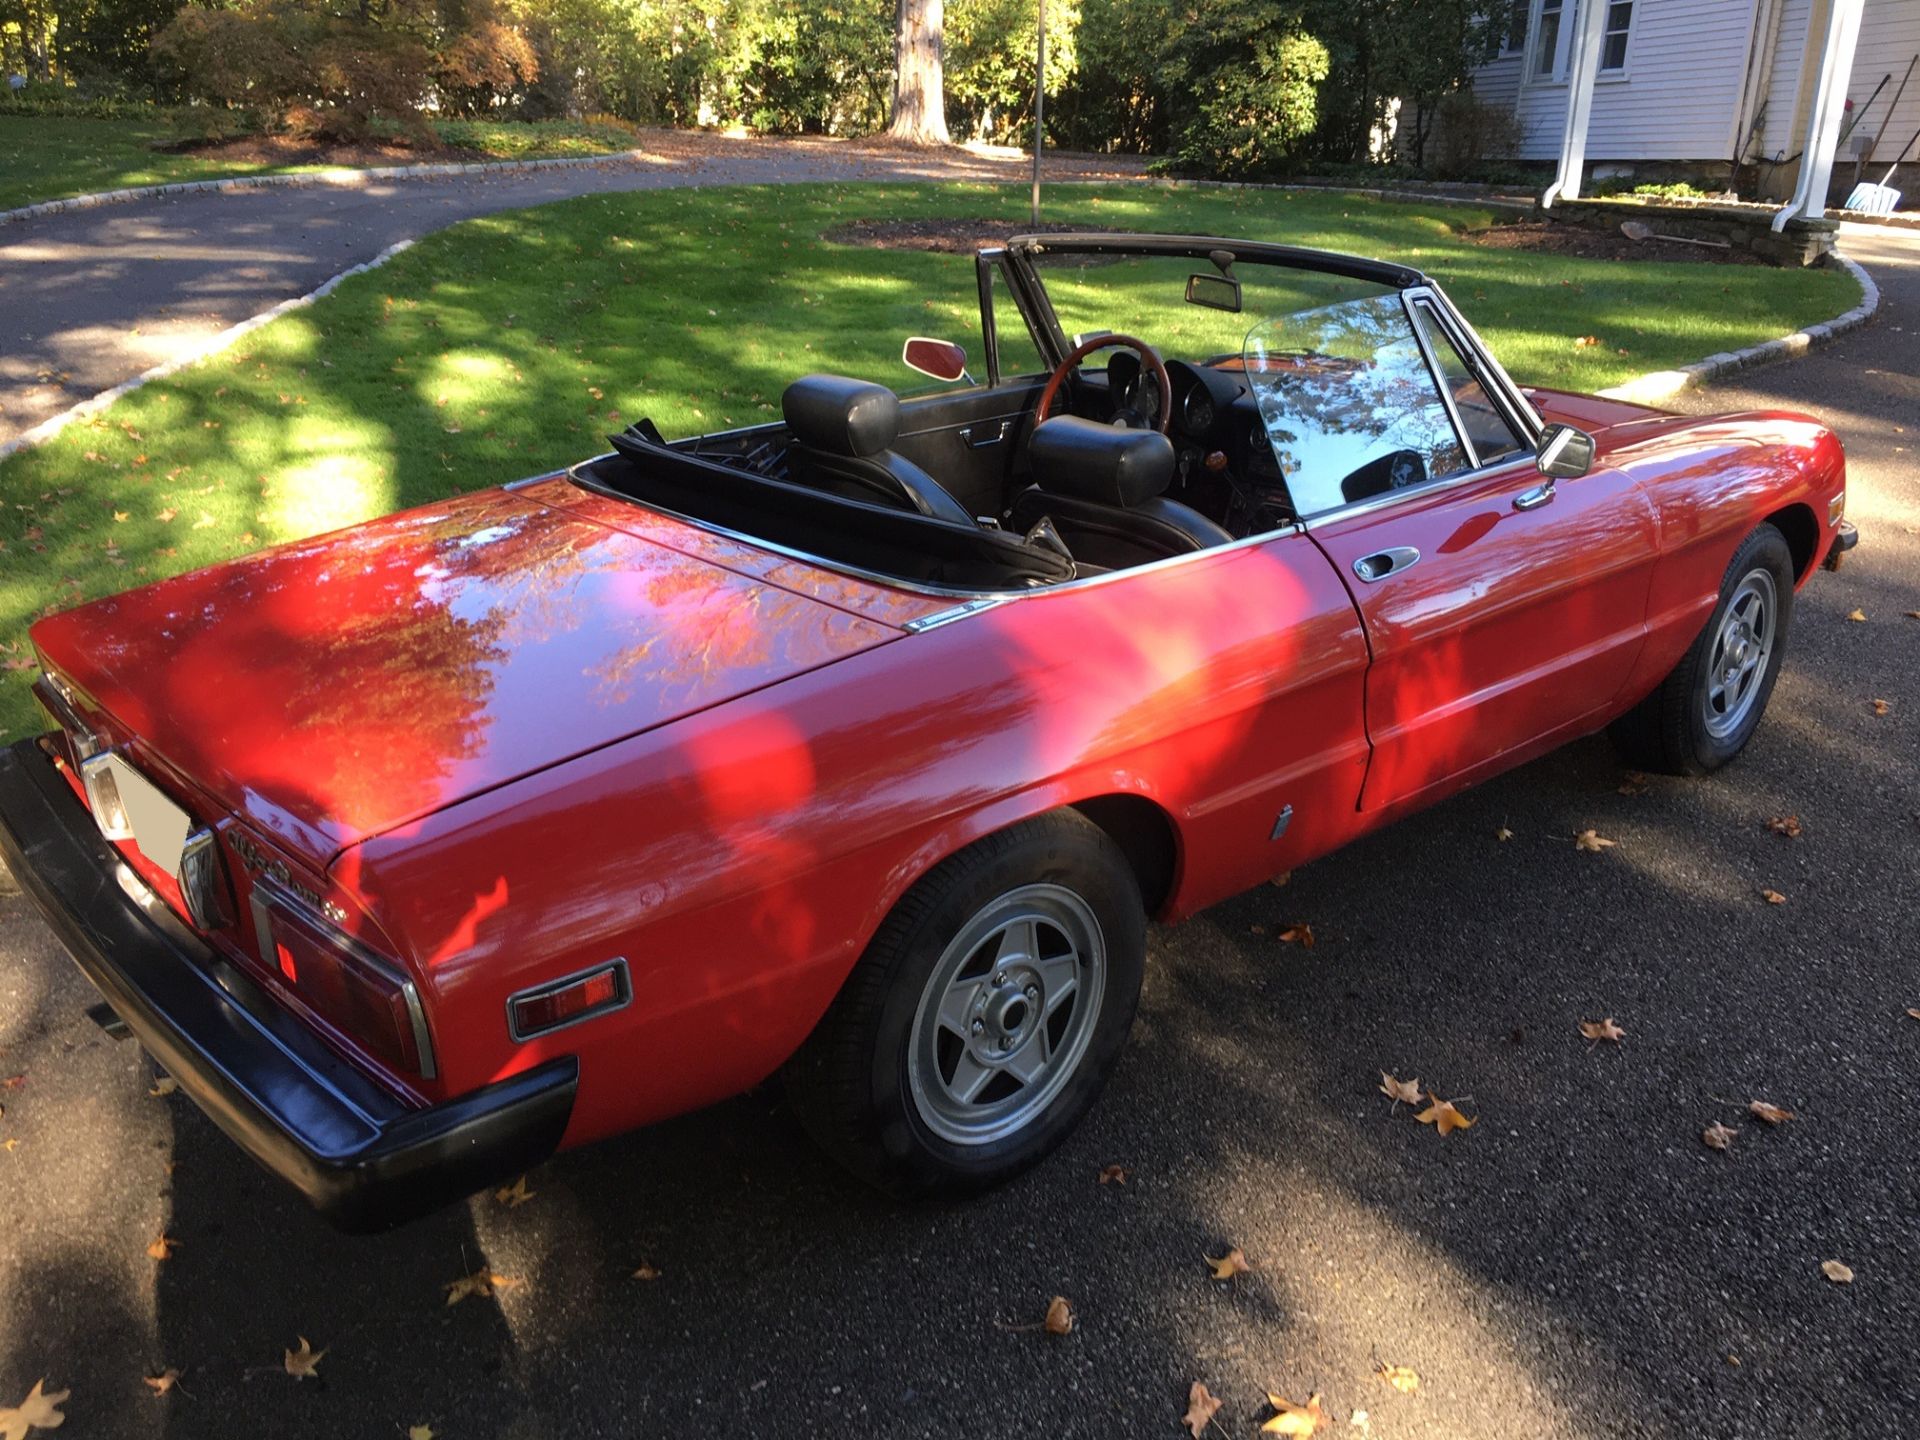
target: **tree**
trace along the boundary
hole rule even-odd
[[[944,114],[944,0],[897,0],[895,30],[895,75],[891,117],[886,134],[891,138],[922,145],[942,145],[951,143]]]

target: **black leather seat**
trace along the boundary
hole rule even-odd
[[[1044,518],[1049,518],[1077,562],[1116,569],[1198,550],[1233,540],[1231,532],[1193,509],[1164,496],[1175,472],[1175,452],[1168,438],[1152,430],[1123,429],[1072,416],[1056,416],[1036,428],[1029,443],[1029,460],[1036,484],[1016,497],[1009,520],[1023,534]]]
[[[883,386],[841,376],[813,374],[792,382],[783,393],[782,408],[791,439],[787,457],[789,476],[796,484],[974,527],[977,520],[923,469],[888,448],[899,433],[900,411],[898,396]]]

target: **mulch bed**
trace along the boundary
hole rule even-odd
[[[1029,223],[989,219],[942,218],[917,220],[858,219],[837,225],[826,231],[823,238],[831,242],[872,248],[970,255],[984,246],[1002,244],[1020,234],[1072,232],[1086,227],[1054,222],[1035,226]]]
[[[1602,231],[1580,225],[1543,222],[1522,222],[1469,233],[1467,238],[1484,248],[1552,253],[1592,259],[1632,261],[1682,261],[1763,266],[1769,262],[1747,251],[1659,240],[1635,241],[1616,231]]]

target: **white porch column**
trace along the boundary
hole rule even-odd
[[[1556,199],[1578,199],[1584,164],[1585,152],[1595,81],[1599,67],[1605,18],[1610,0],[1569,0],[1577,6],[1576,25],[1569,61],[1569,84],[1561,153],[1557,174],[1540,199],[1542,208],[1550,208]]]
[[[1824,214],[1846,96],[1865,0],[1814,0],[1806,43],[1809,48],[1820,45],[1820,62],[1813,72],[1814,88],[1811,105],[1806,106],[1807,126],[1803,139],[1801,164],[1793,197],[1774,216],[1770,227],[1778,233],[1796,216],[1816,218]]]

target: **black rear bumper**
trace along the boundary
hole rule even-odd
[[[567,1056],[427,1109],[409,1108],[346,1062],[147,891],[104,838],[49,756],[30,740],[0,751],[0,856],[112,1009],[189,1096],[257,1161],[299,1189],[324,1215],[346,1230],[372,1230],[399,1223],[519,1173],[554,1152],[571,1113],[578,1080],[578,1060]]]

